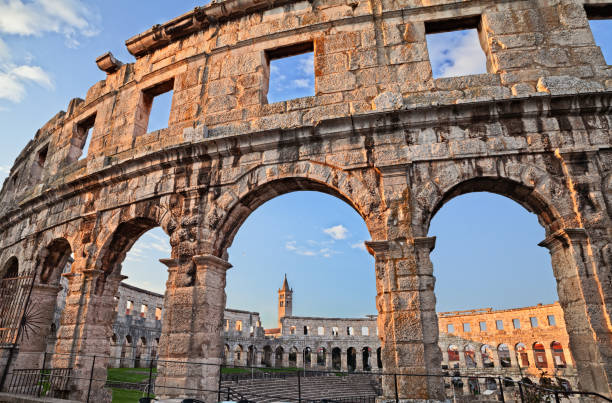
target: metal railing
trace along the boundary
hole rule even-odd
[[[3,392],[20,395],[69,398],[68,394],[76,383],[87,388],[87,401],[93,401],[100,388],[127,389],[137,392],[143,398],[154,398],[156,394],[189,396],[196,398],[214,394],[219,400],[259,402],[272,400],[303,403],[372,403],[381,395],[385,384],[386,399],[398,402],[405,397],[403,391],[411,389],[410,385],[421,386],[426,383],[443,389],[445,399],[457,401],[475,395],[479,400],[516,401],[531,403],[542,401],[561,403],[573,396],[588,397],[599,401],[612,403],[611,399],[598,393],[572,390],[559,382],[537,385],[524,378],[519,380],[497,375],[462,374],[458,371],[435,374],[405,374],[389,372],[352,372],[333,370],[314,370],[291,368],[274,368],[243,366],[221,366],[217,364],[140,358],[140,362],[144,364],[141,368],[112,369],[101,379],[101,369],[107,368],[117,361],[108,357],[57,355],[52,359],[45,355],[40,368],[22,369],[11,369]],[[199,383],[186,383],[180,386],[162,375],[167,369],[184,374],[187,380],[190,374],[208,372],[203,366],[220,366],[217,386],[210,389],[203,389]],[[75,363],[63,367],[53,368],[60,363]],[[156,374],[158,367],[161,375]],[[129,377],[121,379],[127,373]]]

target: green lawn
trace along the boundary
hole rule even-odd
[[[112,403],[137,403],[142,396],[143,398],[142,392],[135,390],[116,389],[112,389]]]
[[[241,368],[223,367],[221,373],[226,374],[247,373],[251,373],[251,368]],[[298,368],[258,368],[254,371],[267,372],[289,372],[298,371]]]
[[[148,381],[149,377],[149,368],[110,368],[107,372],[107,379],[110,381],[120,382],[139,383],[144,381]],[[157,371],[154,367],[153,372],[154,376]]]

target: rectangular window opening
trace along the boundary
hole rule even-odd
[[[487,327],[486,322],[479,322],[480,331],[482,332],[486,332],[487,331]]]
[[[291,335],[295,335],[296,333],[296,328],[295,326],[291,326],[290,329],[290,333]]]
[[[139,131],[143,134],[152,132],[167,128],[169,125],[173,96],[174,78],[143,91],[143,103],[137,119],[137,123],[140,127]]]
[[[425,22],[425,29],[427,45],[433,76],[435,78],[462,76],[487,73],[487,64],[486,55],[480,37],[480,25],[481,19],[479,15],[470,17]]]
[[[140,316],[145,319],[148,312],[148,306],[143,304],[141,307],[141,309]]]
[[[532,328],[537,328],[538,326],[538,319],[535,317],[530,317],[530,323]]]
[[[369,328],[367,327],[362,327],[362,335],[365,336],[369,336]]]
[[[498,330],[502,330],[504,329],[503,322],[502,320],[496,320],[496,329]]]
[[[92,114],[92,115],[76,124],[76,129],[75,144],[80,151],[78,159],[83,159],[87,158],[94,127],[96,118],[96,114]]]
[[[471,331],[471,327],[469,323],[463,323],[463,332],[469,332]]]
[[[38,153],[37,159],[38,165],[41,167],[39,168],[44,168],[44,166],[46,162],[48,151],[48,145],[45,145]]]
[[[332,330],[332,334],[333,336],[337,336],[339,335],[339,331],[338,327],[333,327]]]
[[[556,322],[555,317],[554,315],[548,315],[547,317],[549,326],[556,326]]]
[[[155,314],[155,320],[160,321],[162,317],[162,308],[156,307]]]
[[[454,325],[452,324],[448,324],[447,327],[447,332],[450,333],[454,333]]]
[[[236,321],[235,328],[235,330],[241,332],[242,330],[242,321],[238,320],[240,321]]]
[[[612,43],[611,39],[612,25],[612,4],[584,4],[585,9],[589,23],[596,45],[600,47],[602,53],[605,61],[609,65],[612,61]]]
[[[324,327],[318,327],[318,334],[319,336],[323,336],[324,334]]]
[[[132,310],[134,306],[134,305],[133,301],[127,301],[126,306],[126,315],[131,315]]]
[[[266,50],[266,58],[268,65],[267,102],[272,103],[278,102],[315,95],[314,54],[314,47],[313,42],[305,42],[288,46]]]
[[[521,327],[520,320],[518,319],[513,319],[512,321],[514,329],[520,329]]]

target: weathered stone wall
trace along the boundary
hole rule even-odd
[[[128,49],[138,57],[134,64],[122,65],[106,54],[97,63],[109,75],[42,127],[17,159],[0,195],[0,271],[12,256],[18,259],[21,271],[45,265],[46,275],[35,297],[40,302],[51,300],[63,266],[46,256],[74,254],[66,305],[55,351],[78,355],[69,362],[57,362],[86,372],[85,354],[108,355],[115,295],[121,279],[121,261],[139,235],[158,225],[170,235],[169,279],[159,356],[176,360],[196,360],[213,365],[198,373],[167,367],[159,375],[166,383],[193,389],[214,389],[223,351],[221,335],[225,302],[225,271],[229,269],[227,250],[241,224],[256,207],[280,194],[298,190],[319,190],[342,198],[361,214],[374,240],[367,244],[376,259],[378,325],[384,367],[407,373],[438,372],[441,360],[435,305],[433,268],[429,256],[436,239],[427,237],[430,219],[445,202],[465,192],[488,191],[508,196],[539,216],[548,238],[541,244],[549,249],[581,388],[610,394],[612,374],[611,310],[612,304],[611,259],[612,154],[610,147],[611,71],[593,40],[584,6],[580,0],[427,2],[416,0],[269,2],[228,0],[200,8],[127,41]],[[432,79],[425,32],[470,25],[477,27],[487,60],[488,74],[455,78]],[[271,104],[266,102],[269,74],[267,55],[311,42],[315,59],[315,96]],[[171,88],[174,92],[168,128],[145,134],[151,97]],[[441,383],[431,380],[427,384],[402,382],[400,398],[442,398]],[[79,160],[87,129],[93,124],[89,154]],[[73,384],[73,397],[81,398],[86,385]],[[108,398],[100,385],[94,385],[98,402]],[[387,395],[394,389],[389,378],[382,383]],[[103,379],[103,363],[95,372]]]

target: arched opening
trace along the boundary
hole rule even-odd
[[[290,349],[288,361],[289,363],[289,367],[296,368],[297,366],[297,360],[298,350],[295,346]]]
[[[502,343],[498,347],[498,356],[500,364],[500,366],[504,368],[508,368],[511,367],[511,362],[510,351],[507,345]]]
[[[567,366],[564,353],[563,347],[560,342],[553,341],[551,344],[552,355],[555,368],[566,368]]]
[[[337,347],[336,347],[332,349],[332,368],[335,370],[341,370],[342,365],[341,362],[341,349]]]
[[[377,361],[377,367],[380,371],[381,370],[383,369],[382,358],[382,351],[381,347],[378,347],[376,351]]]
[[[127,334],[124,339],[123,344],[121,350],[121,354],[120,358],[121,364],[120,363],[121,368],[128,368],[133,365],[132,356],[133,351],[132,344],[132,336]]]
[[[548,364],[546,356],[544,344],[537,342],[533,344],[533,350],[534,354],[535,364],[538,369],[547,368]]]
[[[47,246],[44,252],[46,255],[44,258],[40,272],[40,282],[43,284],[51,284],[55,285],[59,284],[62,272],[69,263],[72,253],[72,249],[69,243],[66,239],[61,238],[53,241]]]
[[[448,356],[449,368],[458,368],[460,359],[459,354],[459,350],[457,346],[452,344],[450,345],[449,345],[447,350]]]
[[[256,366],[257,364],[257,348],[252,345],[248,347],[247,364],[247,366]]]
[[[468,368],[476,368],[476,355],[474,346],[470,344],[469,344],[464,347],[464,354],[466,366]]]
[[[311,349],[310,347],[306,347],[303,351],[303,360],[304,368],[309,368],[312,366],[311,353]]]
[[[275,354],[275,366],[278,367],[283,367],[285,363],[283,362],[284,360],[284,350],[282,346],[278,346],[276,349]]]
[[[243,362],[245,361],[244,355],[243,348],[241,345],[237,345],[234,350],[234,366],[243,366],[247,363]]]
[[[362,350],[362,367],[364,371],[371,371],[371,366],[370,362],[371,352],[372,351],[370,347],[364,347]]]
[[[347,349],[347,368],[349,372],[354,372],[356,368],[357,354],[356,349],[352,347],[351,347]]]
[[[272,367],[272,349],[269,345],[265,345],[263,351],[262,364],[266,367]]]
[[[524,368],[529,367],[529,360],[527,350],[527,348],[525,344],[521,342],[522,343],[517,343],[515,348],[517,355],[519,359],[519,365]]]
[[[24,293],[21,289],[20,285],[18,281],[19,275],[19,263],[17,257],[11,257],[5,264],[1,272],[0,291],[0,301],[2,301],[0,312],[0,341],[3,344],[10,344],[14,343],[16,336],[16,327],[20,317],[19,313],[14,308],[17,301],[24,299]]]
[[[320,347],[317,352],[317,366],[321,367],[325,367],[326,366],[327,352],[325,348],[324,347]]]
[[[486,344],[481,346],[481,355],[484,369],[485,368],[493,368],[495,365],[493,359],[493,355],[492,351],[491,346],[490,346]]]

